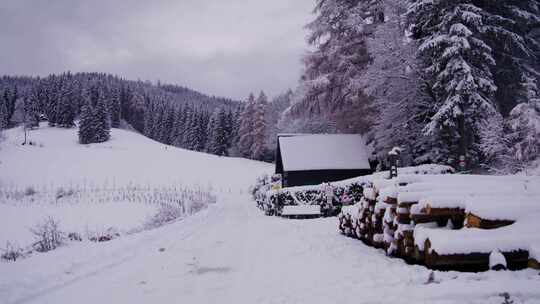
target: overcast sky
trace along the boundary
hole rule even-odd
[[[74,72],[83,71],[112,73],[126,78],[176,83],[210,94],[244,99],[249,92],[263,89],[270,95],[274,95],[296,85],[301,68],[300,58],[306,49],[304,25],[310,20],[314,0],[146,0],[139,1],[100,0],[0,0],[0,74],[44,75],[70,70]]]

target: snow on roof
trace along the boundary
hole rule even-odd
[[[318,134],[316,135],[305,135],[283,136],[279,136],[279,142],[284,171],[320,170],[333,169],[370,169],[366,144],[364,139],[361,135],[351,134]]]

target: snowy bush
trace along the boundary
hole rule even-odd
[[[29,186],[25,188],[24,194],[27,196],[31,196],[36,194],[37,192],[34,187],[30,186]]]
[[[147,221],[146,226],[148,228],[153,228],[158,227],[171,222],[183,216],[185,212],[180,208],[175,206],[167,205],[161,205],[157,212]]]
[[[36,241],[33,246],[36,251],[41,252],[47,252],[55,249],[63,244],[65,239],[64,233],[60,230],[59,223],[55,220],[49,216],[44,222],[37,225],[30,230],[35,235]]]
[[[2,252],[0,256],[0,259],[6,261],[15,261],[20,258],[24,257],[24,249],[20,247],[16,244],[15,243],[7,242],[6,247],[1,250]]]
[[[68,239],[71,241],[82,241],[82,237],[79,233],[75,232],[70,232],[68,235]]]
[[[67,196],[72,196],[74,194],[74,190],[70,189],[67,189],[67,190],[61,187],[62,188],[58,188],[56,192],[56,200],[60,199]]]
[[[327,207],[327,200],[324,188],[326,184],[312,186],[308,186],[285,188],[278,190],[270,190],[269,183],[264,183],[259,180],[252,193],[254,199],[257,203],[258,207],[268,215],[280,214],[284,206],[305,205],[320,205],[324,215],[334,215],[339,213],[341,206],[353,204],[358,201],[362,196],[363,187],[362,183],[357,181],[343,182],[332,184],[334,194],[332,200],[332,205]]]
[[[87,236],[88,240],[95,242],[103,242],[110,241],[116,238],[120,237],[120,234],[115,228],[111,227],[104,231],[100,231],[92,232],[87,231]]]

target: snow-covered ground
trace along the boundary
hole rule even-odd
[[[272,171],[272,166],[246,160],[220,158],[163,146],[133,133],[114,130],[112,142],[82,148],[75,144],[74,130],[43,129],[43,136],[34,139],[43,142],[44,147],[17,147],[11,144],[13,138],[0,146],[0,178],[4,184],[23,187],[31,184],[48,183],[57,175],[56,183],[102,182],[106,178],[115,177],[115,183],[146,182],[169,184],[179,180],[184,184],[212,185],[218,198],[218,203],[194,215],[162,227],[130,235],[105,243],[80,242],[43,254],[37,254],[14,263],[0,263],[0,303],[268,303],[504,303],[502,293],[508,292],[514,303],[540,303],[540,277],[536,271],[468,273],[434,272],[434,283],[426,284],[431,272],[424,267],[407,265],[402,260],[386,258],[382,253],[355,240],[344,237],[337,232],[337,220],[333,218],[310,220],[291,220],[264,216],[250,199],[246,190],[259,174]],[[27,178],[21,170],[26,164],[40,173]],[[68,169],[62,170],[64,162]]]
[[[34,236],[30,229],[50,218],[59,222],[60,230],[69,233],[77,233],[85,238],[90,237],[108,230],[123,234],[142,227],[158,209],[157,205],[124,202],[124,203],[113,202],[100,204],[85,203],[75,204],[43,204],[20,206],[9,204],[0,204],[0,226],[2,230],[0,234],[0,248],[3,248],[8,241],[24,247],[34,242]]]
[[[0,185],[5,187],[48,186],[53,188],[62,186],[115,187],[131,184],[162,187],[168,185],[198,185],[202,187],[212,186],[217,190],[239,189],[250,183],[263,170],[272,170],[269,166],[258,162],[235,158],[225,158],[166,146],[133,132],[112,128],[111,140],[100,144],[78,145],[77,128],[70,129],[50,128],[43,124],[41,128],[30,132],[30,139],[38,144],[38,146],[20,146],[24,139],[24,134],[20,128],[5,131],[7,140],[0,145]]]

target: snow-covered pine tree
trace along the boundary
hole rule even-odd
[[[97,91],[97,96],[98,96],[95,107],[93,113],[93,122],[95,130],[94,138],[94,142],[104,142],[110,139],[110,119],[108,109],[105,98],[104,91],[98,88]]]
[[[94,142],[95,134],[95,130],[93,112],[93,108],[91,98],[92,91],[86,89],[83,93],[83,97],[81,109],[79,119],[79,128],[78,135],[80,144],[88,144]]]
[[[247,100],[243,111],[240,117],[240,120],[238,134],[238,142],[237,146],[239,154],[244,157],[249,157],[252,155],[251,151],[254,140],[253,139],[254,120],[255,112],[255,98],[253,94],[250,94]]]
[[[76,114],[75,94],[73,84],[68,75],[63,82],[58,95],[58,100],[56,104],[56,125],[60,127],[66,128],[70,128],[74,126],[74,121]]]
[[[45,114],[46,114],[49,126],[56,126],[57,120],[57,106],[59,98],[58,94],[59,88],[59,84],[60,80],[58,76],[52,74],[44,84],[46,92],[47,98],[46,97]]]
[[[154,126],[155,122],[154,120],[156,109],[154,108],[156,108],[154,104],[149,102],[150,103],[142,102],[146,105],[144,108],[144,129],[143,134],[148,137],[152,138],[152,133]],[[143,96],[136,94],[134,98],[136,99],[140,98],[142,100],[146,100]]]
[[[228,150],[228,155],[239,155],[238,150],[238,146],[237,148],[238,142],[240,125],[241,121],[240,120],[242,112],[242,108],[238,107],[235,111],[231,111],[230,114],[230,128]]]
[[[37,95],[33,94],[30,96],[23,99],[24,105],[24,121],[25,127],[31,129],[39,127],[40,115],[39,104],[39,100],[37,99]]]
[[[213,154],[215,144],[214,143],[215,133],[217,122],[217,111],[213,111],[215,112],[210,116],[210,119],[207,126],[207,133],[208,137],[205,148],[205,152],[212,154]]]
[[[251,147],[251,158],[261,160],[264,158],[266,151],[266,120],[265,113],[267,105],[267,98],[265,94],[261,91],[256,101],[254,109],[253,124],[253,143]]]
[[[7,104],[5,99],[1,98],[0,99],[0,131],[5,129],[8,128],[8,109]]]
[[[228,121],[227,115],[223,109],[219,109],[214,112],[210,119],[208,126],[208,131],[207,152],[213,154],[221,156],[228,156],[229,133],[227,130]]]
[[[401,162],[405,165],[440,161],[444,155],[440,155],[440,149],[434,149],[429,145],[431,138],[424,136],[422,130],[426,121],[434,113],[430,113],[432,100],[427,93],[425,82],[419,70],[419,61],[416,57],[418,42],[410,38],[407,23],[404,17],[409,4],[409,0],[388,0],[380,2],[379,14],[385,15],[379,21],[371,24],[366,24],[370,29],[370,34],[366,39],[366,46],[372,59],[364,71],[364,76],[359,80],[363,90],[373,100],[374,120],[373,127],[368,135],[375,148],[374,155],[381,160],[386,159],[388,151],[397,146],[402,148]],[[349,114],[354,117],[353,113]]]
[[[535,36],[540,26],[540,3],[536,0],[499,0],[497,1],[476,1],[485,10],[486,29],[484,36],[488,45],[492,48],[494,57],[497,65],[492,68],[495,82],[498,88],[495,97],[499,110],[504,117],[508,116],[510,111],[519,103],[527,102],[526,85],[522,80],[531,74],[536,74],[540,64],[539,58],[540,50],[539,36]]]
[[[182,134],[181,143],[177,146],[184,148],[189,149],[190,143],[189,145],[190,135],[190,128],[192,125],[192,121],[194,112],[192,107],[190,106],[192,105],[187,105],[184,109],[185,113],[183,114],[184,118],[183,122],[182,123]]]
[[[189,121],[189,125],[188,129],[186,133],[186,144],[185,148],[196,151],[200,145],[201,139],[201,132],[200,117],[201,113],[195,110],[191,114]]]
[[[229,113],[226,113],[224,109],[220,109],[218,116],[218,123],[217,132],[215,132],[215,154],[221,156],[228,156],[228,150],[230,146],[230,138],[231,130],[230,132],[231,123]]]
[[[479,145],[479,137],[480,131],[491,117],[497,114],[493,99],[496,89],[490,69],[495,63],[492,54],[492,50],[483,40],[482,34],[486,31],[484,11],[467,0],[444,1],[436,1],[416,0],[410,5],[409,12],[413,25],[413,33],[421,42],[419,52],[425,61],[427,66],[424,71],[430,80],[435,97],[434,114],[425,128],[425,133],[441,140],[439,147],[450,152],[450,156],[469,155],[469,162],[477,162],[480,156]]]
[[[196,148],[196,151],[204,151],[207,143],[208,138],[207,127],[210,119],[208,113],[204,111],[202,111],[199,117],[199,122],[198,120],[199,128],[198,126],[199,134],[199,140],[198,144]]]
[[[120,128],[121,114],[122,109],[121,105],[122,93],[123,93],[121,88],[113,88],[111,94],[110,104],[111,120],[111,127],[114,128]]]
[[[510,113],[508,125],[510,130],[509,134],[511,135],[509,139],[510,147],[510,155],[512,156],[514,172],[518,170],[523,170],[533,162],[540,159],[540,90],[535,79],[531,77],[525,78],[528,102],[518,104]]]
[[[7,88],[4,91],[0,99],[3,99],[6,107],[7,107],[7,123],[9,127],[11,123],[14,113],[15,113],[16,103],[19,97],[18,89],[19,88],[15,85],[11,90]]]
[[[366,115],[365,110],[369,105],[369,100],[363,93],[359,84],[363,76],[363,70],[370,60],[364,40],[369,33],[365,25],[378,22],[385,17],[378,13],[379,0],[317,0],[314,11],[316,18],[306,26],[309,31],[308,42],[314,50],[304,57],[304,71],[301,77],[298,100],[292,106],[288,114],[299,116],[324,116],[340,124],[344,131],[351,132],[365,132],[369,126],[371,115]],[[352,110],[359,112],[354,116],[350,114]]]
[[[173,118],[173,122],[171,138],[171,145],[179,147],[181,147],[181,142],[183,134],[183,129],[184,111],[184,107],[180,106],[174,110]]]

